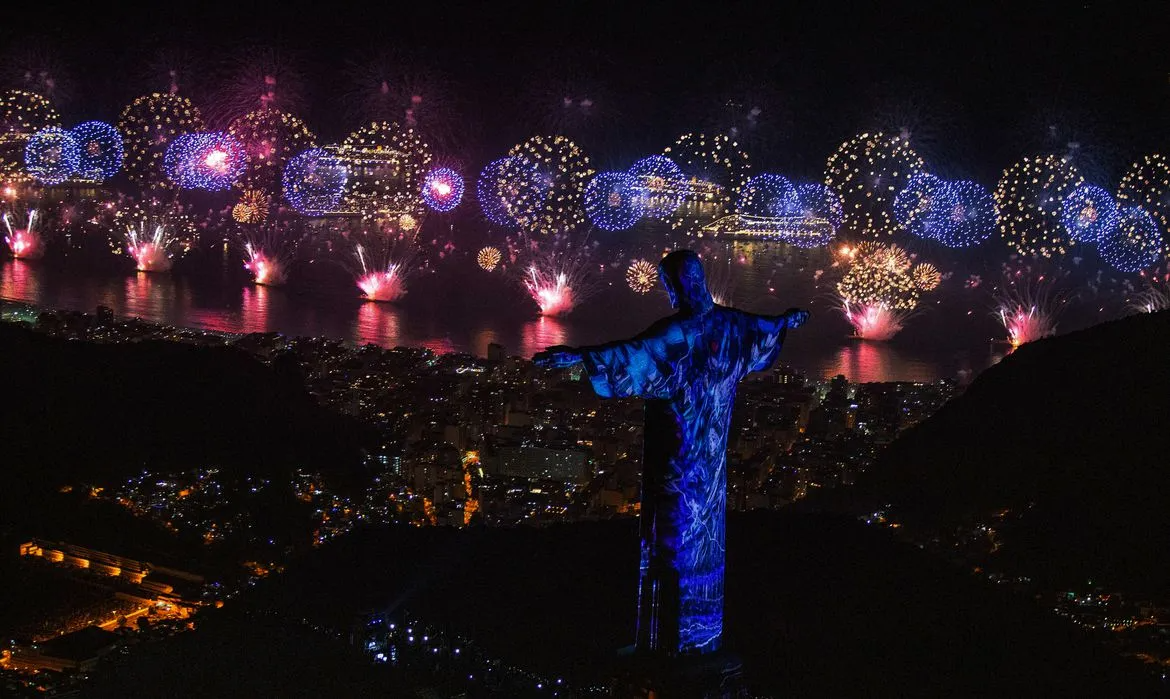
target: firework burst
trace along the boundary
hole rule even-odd
[[[502,255],[501,251],[497,248],[493,246],[486,246],[477,252],[477,264],[486,271],[490,272],[494,271],[501,261]]]
[[[134,205],[115,214],[115,225],[122,230],[122,248],[114,248],[118,253],[123,250],[134,260],[136,269],[142,272],[165,272],[171,269],[174,258],[185,254],[195,245],[195,228],[189,218],[175,210],[151,201],[147,206]]]
[[[369,301],[382,302],[395,302],[407,293],[408,281],[417,269],[420,255],[416,239],[417,228],[413,227],[409,230],[403,229],[399,216],[377,220],[357,222],[341,233],[347,240],[351,251],[348,265],[363,298]]]
[[[257,224],[244,224],[236,226],[236,235],[242,246],[244,257],[244,266],[251,274],[254,282],[261,285],[276,286],[284,284],[296,255],[302,244],[308,238],[307,229],[304,220],[281,207]]]
[[[658,285],[658,271],[657,266],[643,259],[637,259],[632,262],[626,271],[626,280],[631,290],[639,294],[645,294],[653,290]]]
[[[421,191],[427,168],[433,158],[430,149],[413,128],[402,128],[393,123],[377,122],[355,131],[344,140],[337,152],[340,159],[347,167],[352,176],[341,203],[342,209],[365,216],[421,212],[422,207]]]
[[[204,127],[200,111],[187,98],[172,94],[154,93],[136,99],[124,108],[116,126],[123,137],[125,152],[124,166],[128,177],[137,184],[153,188],[167,187],[168,183],[163,166],[165,155],[171,142],[181,135],[199,131]]]
[[[569,282],[569,276],[566,272],[542,270],[534,265],[528,268],[525,286],[529,293],[540,309],[540,313],[545,316],[557,316],[566,314],[572,311],[575,306],[573,289]]]
[[[1118,199],[1127,204],[1140,206],[1157,219],[1163,232],[1170,231],[1170,159],[1160,154],[1151,154],[1132,164],[1123,177],[1118,188]]]
[[[129,255],[134,259],[137,270],[145,272],[168,271],[172,265],[172,256],[171,249],[176,242],[164,223],[140,221],[136,224],[126,224],[126,248]]]
[[[910,273],[915,284],[921,291],[925,292],[932,291],[938,288],[942,280],[942,276],[938,269],[933,265],[929,263],[920,263],[911,268]]]
[[[520,282],[522,286],[539,308],[541,315],[548,317],[566,315],[593,294],[597,287],[592,259],[598,245],[585,239],[578,239],[562,233],[538,239],[528,238],[521,241],[523,249]]]
[[[1052,318],[1042,309],[1036,306],[1010,305],[1000,305],[997,316],[1008,334],[1008,341],[1013,349],[1023,344],[1050,336],[1055,333],[1055,324]]]
[[[1008,245],[1022,256],[1047,258],[1064,254],[1073,242],[1061,220],[1064,199],[1083,182],[1076,167],[1063,157],[1051,156],[1023,159],[1004,171],[993,194],[1000,214],[1000,231]]]
[[[1164,275],[1161,279],[1157,277],[1151,277],[1143,288],[1130,298],[1129,307],[1133,311],[1141,313],[1149,313],[1170,310],[1170,283]]]
[[[60,125],[60,117],[55,108],[41,95],[20,90],[10,90],[0,94],[0,179],[6,182],[20,182],[27,181],[29,176],[25,171],[24,164],[25,146],[33,134],[43,129]]]
[[[846,301],[843,305],[843,312],[847,320],[853,326],[856,338],[878,341],[888,341],[903,329],[906,321],[913,311],[894,308],[884,303],[851,304]]]
[[[37,213],[36,209],[30,209],[25,220],[25,224],[23,228],[14,227],[13,221],[16,217],[7,212],[3,214],[3,221],[8,232],[5,241],[15,259],[35,259],[41,257],[44,251],[41,237],[36,229]],[[16,224],[19,225],[19,219]]]
[[[244,189],[237,203],[232,207],[231,214],[234,221],[243,224],[263,224],[268,217],[271,204],[271,198],[264,191],[256,189]]]
[[[678,228],[698,219],[710,218],[725,213],[733,202],[739,200],[742,189],[750,174],[750,160],[736,139],[726,134],[709,135],[700,133],[686,133],[664,150],[664,155],[672,160],[683,174],[687,183],[683,205],[677,208],[672,219],[672,227]]]
[[[849,254],[843,258],[851,260],[849,270],[837,285],[837,292],[844,315],[854,328],[856,337],[882,341],[890,339],[899,332],[917,307],[922,293],[936,288],[941,276],[933,266],[925,263],[912,267],[911,257],[899,246],[868,243],[849,250]]]
[[[265,107],[248,113],[233,120],[228,128],[228,133],[242,143],[247,156],[247,164],[240,179],[240,186],[274,192],[279,187],[282,173],[289,160],[297,154],[316,146],[316,138],[301,119],[291,114],[269,107]]]
[[[1005,270],[1005,277],[994,297],[995,308],[994,315],[1006,331],[1008,344],[1014,349],[1024,344],[1053,335],[1056,329],[1056,320],[1065,299],[1060,295],[1052,293],[1052,280],[1042,273],[1036,272],[1030,267],[1024,267],[1013,270],[1008,266]]]
[[[842,144],[827,162],[824,175],[824,183],[838,192],[842,199],[844,210],[844,223],[849,233],[863,237],[884,237],[896,230],[892,207],[896,196],[922,168],[923,162],[906,139],[898,135],[889,135],[878,132],[862,134]]]
[[[510,218],[528,232],[549,235],[566,232],[585,221],[586,217],[583,205],[585,187],[594,173],[588,157],[575,143],[566,137],[560,135],[547,137],[537,136],[514,146],[509,151],[503,179],[506,193],[513,187],[518,188],[515,196],[507,196],[505,202]]]

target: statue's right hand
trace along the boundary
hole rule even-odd
[[[569,367],[579,363],[583,360],[579,352],[570,347],[564,346],[555,346],[534,355],[533,361],[537,366],[548,369]]]
[[[785,319],[787,327],[794,329],[799,328],[807,322],[810,316],[809,312],[805,310],[794,308],[790,308],[782,315]]]

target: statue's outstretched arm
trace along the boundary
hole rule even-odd
[[[639,346],[646,341],[661,336],[668,325],[669,318],[655,323],[649,328],[630,339],[612,342],[595,346],[577,348],[561,345],[550,347],[543,351],[536,353],[533,357],[533,363],[542,368],[566,368],[582,362],[584,353],[592,351],[596,352],[628,345]]]
[[[810,316],[809,312],[805,310],[795,308],[791,308],[777,316],[762,316],[761,329],[771,332],[778,332],[788,329],[795,329],[800,327],[806,323]]]
[[[540,367],[549,369],[570,367],[583,361],[582,352],[575,348],[563,345],[558,345],[537,353],[533,357],[533,363]]]

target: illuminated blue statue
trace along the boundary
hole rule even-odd
[[[636,651],[669,656],[710,652],[719,649],[722,631],[727,440],[737,383],[749,372],[766,370],[776,360],[787,329],[802,326],[809,313],[793,309],[778,317],[755,315],[715,304],[708,290],[700,260],[693,251],[678,251],[668,254],[659,265],[660,276],[677,313],[659,321],[633,339],[592,347],[553,347],[533,357],[538,366],[553,368],[583,364],[599,397],[640,397],[645,399],[645,440],[641,516],[641,554]]]

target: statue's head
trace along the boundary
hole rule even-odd
[[[714,302],[707,288],[702,264],[697,254],[689,250],[679,250],[667,254],[659,264],[659,276],[669,296],[672,306],[682,311],[698,314],[706,313],[714,306]]]

